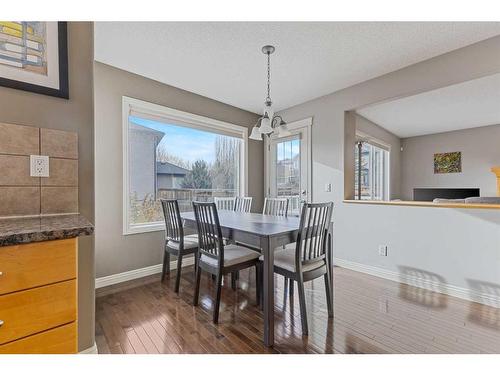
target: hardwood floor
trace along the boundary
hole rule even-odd
[[[474,303],[341,268],[334,268],[334,319],[328,319],[323,280],[306,283],[306,293],[310,336],[302,337],[297,292],[292,302],[283,299],[283,277],[277,277],[275,338],[276,344],[273,348],[265,348],[262,343],[263,320],[261,311],[256,307],[253,270],[241,272],[238,291],[231,290],[229,277],[224,279],[219,324],[214,326],[211,319],[215,283],[204,273],[202,277],[199,307],[191,306],[193,291],[193,266],[183,269],[179,297],[174,293],[175,271],[161,285],[158,275],[98,290],[96,305],[96,341],[99,353],[500,353],[500,309]]]

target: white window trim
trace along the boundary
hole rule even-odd
[[[123,235],[127,235],[150,232],[160,231],[164,230],[164,221],[130,225],[129,206],[129,176],[128,159],[129,153],[128,130],[129,124],[128,119],[131,109],[135,110],[167,117],[173,120],[177,120],[187,123],[200,130],[229,131],[240,137],[243,141],[241,150],[240,167],[240,195],[246,195],[248,191],[248,131],[247,127],[242,126],[217,120],[211,118],[177,110],[164,106],[129,97],[122,96],[122,123],[123,177],[122,202],[123,216]]]

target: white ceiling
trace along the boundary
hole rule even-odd
[[[500,23],[460,22],[369,22],[286,23],[240,22],[236,23],[208,22],[181,23],[177,22],[95,22],[95,60],[253,112],[260,113],[265,98],[266,60],[260,49],[264,44],[272,44],[278,47],[271,60],[271,96],[278,110],[290,107],[447,52],[500,34]]]
[[[357,110],[356,112],[402,138],[491,125],[500,124],[500,74],[496,74],[446,87],[397,100],[391,101]]]

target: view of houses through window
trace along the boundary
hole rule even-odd
[[[240,163],[242,142],[241,138],[225,135],[190,127],[165,123],[133,116],[129,116],[129,214],[130,225],[163,221],[160,198],[178,199],[181,211],[191,211],[191,201],[211,201],[215,197],[229,197],[239,195],[240,183]]]
[[[356,142],[355,151],[355,199],[368,200],[388,200],[388,171],[389,151],[364,141]]]
[[[300,139],[293,139],[291,140],[287,140],[277,143],[276,148],[276,189],[278,197],[292,197],[300,195]]]

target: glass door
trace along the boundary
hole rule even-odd
[[[308,181],[309,180],[308,155],[307,128],[303,128],[292,131],[292,136],[281,138],[271,136],[268,146],[268,161],[269,179],[267,192],[269,197],[289,198],[289,215],[293,215],[298,216],[300,213],[301,203],[309,200]]]

